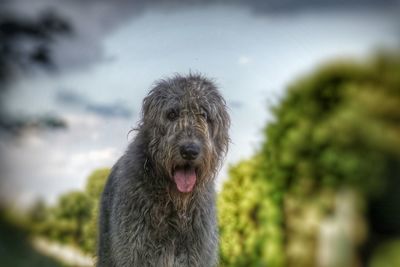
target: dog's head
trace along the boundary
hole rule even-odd
[[[139,128],[148,140],[148,154],[157,172],[171,181],[181,193],[191,192],[195,188],[213,179],[228,148],[229,139],[228,134],[230,119],[226,109],[225,101],[211,81],[199,75],[191,75],[184,77],[178,75],[173,78],[159,81],[144,100],[142,112],[142,120]]]

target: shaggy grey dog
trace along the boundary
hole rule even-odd
[[[215,202],[214,178],[227,151],[229,141],[228,132],[230,121],[226,108],[226,104],[216,87],[210,80],[198,75],[190,75],[185,77],[179,76],[159,81],[143,101],[142,116],[135,139],[129,146],[126,152],[118,161],[113,168],[103,193],[101,202],[98,257],[98,266],[139,266],[198,266],[205,267],[217,265],[218,239]]]

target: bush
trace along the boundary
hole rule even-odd
[[[400,56],[395,55],[379,55],[369,62],[335,62],[322,67],[313,73],[293,83],[288,89],[287,94],[279,104],[273,108],[275,120],[265,128],[262,147],[253,158],[232,167],[219,198],[221,244],[221,263],[227,266],[294,266],[298,267],[325,266],[356,266],[357,261],[367,262],[375,249],[392,237],[400,236],[400,77]],[[367,238],[366,234],[367,224],[370,230]],[[377,235],[381,238],[379,243],[375,242]]]

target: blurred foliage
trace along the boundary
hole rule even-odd
[[[16,225],[13,219],[9,217],[5,211],[0,208],[0,266],[24,267],[28,266],[33,267],[60,267],[64,265],[42,254],[35,250],[30,241],[30,236],[26,229],[23,227]]]
[[[283,238],[281,229],[282,219],[282,212],[280,209],[282,197],[276,188],[276,184],[265,179],[264,169],[259,167],[263,164],[261,155],[257,155],[251,159],[240,163],[230,168],[229,175],[230,179],[224,184],[224,187],[218,198],[218,216],[220,228],[220,262],[222,266],[264,266],[267,264],[270,266],[282,266],[284,257],[282,252]]]
[[[98,227],[97,222],[98,222],[98,218],[100,203],[100,198],[102,193],[108,177],[110,173],[110,169],[105,168],[103,169],[99,169],[95,171],[89,176],[85,191],[91,201],[90,218],[87,224],[84,225],[83,234],[85,242],[84,245],[84,250],[92,253],[93,255],[96,250],[97,231]]]
[[[95,251],[97,232],[97,223],[99,199],[110,171],[108,168],[95,170],[89,177],[84,192],[76,191],[70,192],[60,196],[56,205],[47,208],[42,202],[38,202],[33,208],[30,213],[31,229],[33,233],[64,244],[72,245],[79,248],[83,251],[94,255]]]
[[[252,158],[231,167],[228,180],[224,186],[218,201],[221,242],[221,262],[223,266],[290,266],[303,267],[322,266],[337,267],[356,266],[360,262],[368,262],[372,254],[391,237],[400,235],[400,56],[396,53],[378,55],[368,62],[339,61],[320,67],[313,73],[293,83],[288,89],[287,94],[278,105],[273,108],[274,121],[268,124],[264,131],[264,140],[261,150]],[[381,253],[395,257],[394,250],[400,251],[398,246]],[[373,266],[388,266],[379,263],[379,256]],[[367,225],[370,231],[366,235]]]
[[[397,240],[388,242],[379,248],[372,259],[370,267],[389,267],[400,266],[400,239]]]

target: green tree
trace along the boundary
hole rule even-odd
[[[46,207],[43,202],[38,202],[31,212],[30,221],[32,225],[33,234],[38,234],[61,243],[70,244],[76,246],[85,252],[94,254],[96,246],[97,228],[99,205],[99,201],[107,179],[111,170],[107,168],[95,170],[88,178],[86,186],[84,191],[73,191],[60,196],[56,205],[50,207]]]
[[[47,220],[48,212],[48,207],[47,207],[45,202],[41,199],[37,201],[36,201],[32,207],[28,212],[28,223],[31,227],[31,231],[35,234],[39,234],[43,232],[43,223]]]
[[[280,227],[282,223],[282,213],[280,209],[281,196],[277,192],[275,187],[276,185],[265,180],[265,175],[260,167],[263,164],[261,155],[256,155],[252,159],[238,163],[237,165],[231,167],[229,171],[229,179],[224,185],[224,187],[218,198],[218,213],[220,236],[220,261],[222,266],[231,266],[235,267],[246,266],[282,266],[284,257],[282,253],[283,239],[282,232]]]
[[[82,192],[76,191],[62,195],[59,200],[57,206],[53,209],[53,213],[55,221],[55,231],[54,233],[60,241],[64,241],[78,246],[82,245],[84,241],[83,234],[83,230],[84,226],[90,219],[91,204],[90,200],[86,194]]]
[[[88,179],[85,191],[89,198],[91,202],[90,218],[84,226],[84,239],[85,241],[82,248],[86,251],[95,254],[98,227],[99,203],[105,184],[110,173],[110,168],[102,168],[94,171],[88,178]]]
[[[219,199],[221,239],[221,259],[228,266],[316,266],[322,262],[327,266],[356,266],[356,261],[369,259],[356,252],[361,245],[368,255],[374,254],[379,243],[370,241],[379,235],[384,245],[386,238],[400,238],[400,129],[400,58],[398,54],[388,55],[379,55],[366,62],[334,62],[321,67],[311,74],[293,83],[280,103],[272,109],[276,119],[264,129],[265,140],[260,151],[247,163],[240,163],[231,170],[230,179],[224,186]],[[278,233],[275,241],[268,233],[273,227]],[[274,246],[276,253],[260,252]],[[366,224],[370,228],[369,239],[365,235]],[[249,246],[252,251],[246,252],[247,244],[258,244]],[[274,216],[262,215],[273,211]],[[329,236],[329,231],[337,233]],[[242,185],[245,179],[248,186]]]

